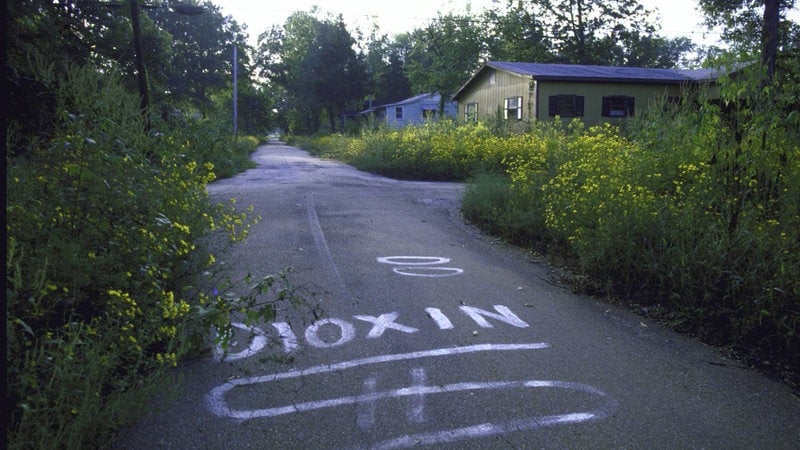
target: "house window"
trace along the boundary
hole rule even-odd
[[[584,117],[584,96],[570,95],[555,95],[553,96],[549,96],[549,111],[548,115],[551,117],[557,116],[564,117]]]
[[[401,107],[395,107],[395,118],[398,119],[403,119],[403,108]]]
[[[496,72],[493,70],[491,70],[488,75],[489,81],[489,85],[495,85],[496,83]]]
[[[429,109],[423,108],[422,111],[422,118],[426,120],[433,119],[437,117],[438,110],[434,108]]]
[[[477,122],[478,118],[478,103],[467,103],[465,107],[465,113],[464,118],[465,122]]]
[[[504,115],[505,119],[513,119],[522,120],[522,97],[511,97],[505,99]]]
[[[626,117],[634,115],[634,109],[635,101],[634,97],[624,96],[609,96],[602,98],[602,116],[607,117]]]

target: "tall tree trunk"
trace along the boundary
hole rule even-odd
[[[765,0],[765,6],[763,18],[762,39],[762,62],[766,68],[767,72],[767,76],[766,83],[768,84],[772,82],[774,76],[778,45],[778,34],[780,19],[780,0]]]
[[[336,116],[333,111],[333,108],[328,108],[328,112],[329,122],[331,133],[335,133],[336,132],[335,119]]]

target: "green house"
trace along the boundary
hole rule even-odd
[[[605,122],[618,123],[649,107],[656,99],[662,98],[668,101],[678,101],[687,90],[715,82],[720,72],[712,69],[691,70],[665,69],[511,62],[487,62],[456,92],[453,98],[458,104],[458,117],[465,121],[487,121],[499,115],[507,120],[548,120],[556,117],[567,118],[580,117],[588,126]]]

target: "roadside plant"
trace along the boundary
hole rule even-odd
[[[9,401],[8,444],[9,448],[79,448],[107,446],[116,429],[135,419],[167,370],[189,356],[211,347],[211,328],[225,329],[234,310],[268,321],[274,313],[272,302],[299,301],[294,290],[268,291],[267,286],[277,286],[278,275],[238,294],[204,299],[197,290],[197,273],[217,271],[216,250],[242,241],[258,217],[251,208],[238,209],[234,203],[212,203],[205,185],[216,178],[213,156],[198,154],[207,135],[195,135],[192,127],[155,122],[147,134],[136,96],[129,93],[113,72],[100,73],[93,67],[72,67],[59,78],[42,72],[42,82],[56,101],[57,119],[46,139],[27,139],[31,146],[17,156],[6,156],[7,216],[6,292],[7,336],[6,361]],[[8,139],[15,139],[12,125]],[[225,145],[216,140],[211,147]]]

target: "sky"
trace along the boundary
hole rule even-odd
[[[381,32],[390,35],[407,32],[424,26],[440,12],[464,13],[470,8],[473,15],[479,15],[484,9],[492,7],[492,0],[373,0],[369,1],[349,0],[285,0],[281,2],[266,0],[211,0],[221,8],[223,14],[232,16],[239,24],[246,24],[251,43],[255,45],[258,35],[276,25],[283,25],[287,17],[295,11],[308,11],[316,5],[322,13],[330,12],[335,16],[342,15],[351,33],[358,27],[365,32],[370,32],[372,23],[377,23]],[[690,38],[699,44],[706,44],[715,40],[719,36],[709,32],[702,24],[702,14],[697,11],[697,0],[639,0],[648,9],[658,10],[661,18],[661,35],[672,38],[682,36]]]

